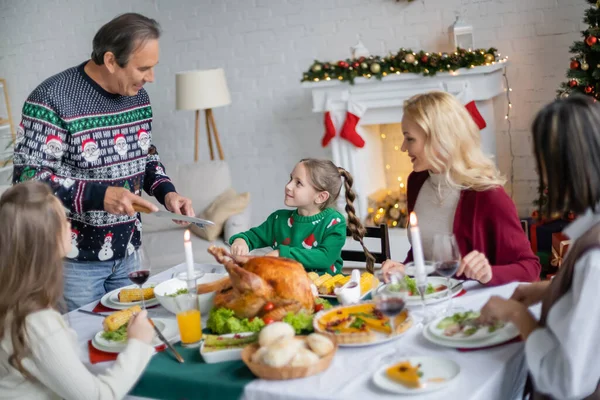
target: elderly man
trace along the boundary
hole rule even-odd
[[[94,37],[91,59],[47,79],[34,90],[24,104],[14,155],[13,183],[34,179],[48,182],[56,195],[70,211],[73,249],[65,262],[65,298],[69,311],[97,299],[107,292],[128,284],[128,274],[140,266],[137,251],[141,243],[141,219],[134,209],[135,205],[157,210],[155,206],[140,197],[142,189],[154,197],[170,211],[190,216],[195,215],[190,200],[179,195],[167,175],[152,141],[152,108],[143,84],[154,81],[154,69],[159,60],[159,44],[160,28],[157,22],[138,14],[130,13],[119,16],[101,27]]]

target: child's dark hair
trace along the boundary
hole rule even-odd
[[[360,242],[366,257],[366,267],[369,272],[373,272],[375,258],[369,251],[364,244],[363,240],[366,230],[360,220],[355,213],[355,209],[353,205],[356,195],[352,189],[353,179],[350,173],[344,169],[338,167],[329,160],[307,158],[300,161],[306,168],[311,181],[311,185],[319,192],[324,191],[328,192],[330,195],[326,201],[320,205],[320,209],[323,210],[335,203],[340,194],[343,177],[346,200],[346,205],[345,209],[348,221],[347,226],[354,240]]]

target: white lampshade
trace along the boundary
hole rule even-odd
[[[181,72],[176,74],[176,109],[181,110],[197,110],[214,108],[230,104],[231,100],[225,76],[224,69],[213,69],[209,70],[202,70]]]

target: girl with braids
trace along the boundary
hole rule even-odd
[[[492,160],[481,151],[479,129],[463,105],[449,93],[436,91],[414,96],[404,103],[402,125],[404,139],[401,150],[407,152],[414,167],[407,181],[407,206],[409,213],[414,211],[418,217],[425,260],[432,260],[433,242],[435,234],[455,234],[462,258],[456,277],[474,280],[486,285],[499,285],[514,281],[526,282],[539,280],[540,266],[539,259],[533,254],[528,240],[521,227],[515,205],[503,188],[505,181]],[[403,269],[403,264],[388,260],[382,266],[384,271],[394,268]],[[412,249],[404,262],[412,261]]]
[[[71,247],[71,227],[61,203],[46,184],[36,181],[16,184],[0,197],[0,280],[3,286],[0,292],[0,398],[21,399],[119,399],[125,397],[140,376],[154,352],[151,343],[154,333],[145,310],[130,319],[128,329],[128,340],[125,350],[120,353],[115,365],[101,375],[96,376],[88,371],[79,358],[76,334],[67,324],[58,310],[63,300],[63,260]]]
[[[372,271],[375,258],[367,249],[362,241],[366,230],[356,215],[353,205],[355,194],[352,189],[353,178],[346,170],[337,167],[329,160],[303,159],[295,167],[290,176],[290,180],[285,187],[285,205],[296,209],[278,210],[271,214],[263,224],[248,231],[232,236],[230,240],[232,255],[246,255],[250,250],[270,246],[274,250],[267,255],[297,260],[308,270],[321,272],[340,273],[342,268],[341,250],[345,243],[347,225],[354,239],[360,242],[367,257],[367,269]],[[346,198],[346,212],[348,216],[348,225],[344,216],[332,207],[340,194],[343,179]]]

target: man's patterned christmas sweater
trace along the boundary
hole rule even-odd
[[[141,89],[136,96],[124,96],[108,93],[84,72],[84,63],[51,77],[38,86],[27,99],[22,110],[22,120],[18,128],[14,156],[13,183],[34,179],[48,182],[56,195],[70,212],[73,248],[67,257],[79,261],[108,261],[122,258],[139,247],[141,240],[141,216],[118,216],[104,211],[104,195],[109,186],[123,187],[138,195],[143,191],[156,197],[163,205],[166,194],[175,190],[160,161],[156,148],[152,144],[152,112],[149,98],[145,90]]]

